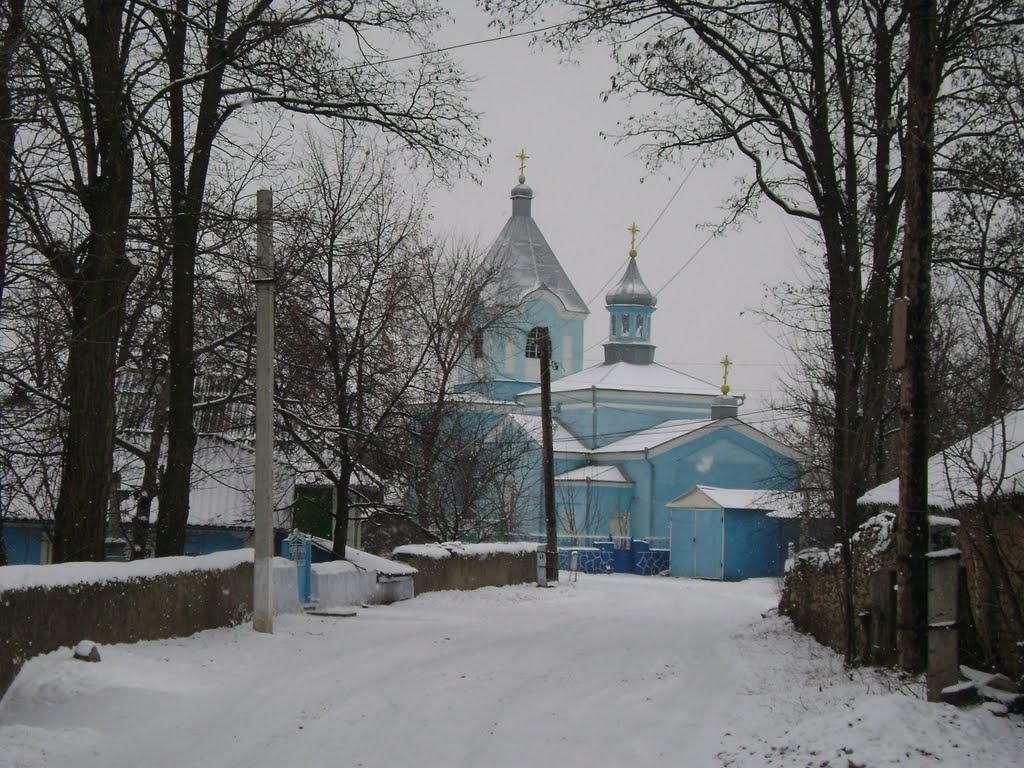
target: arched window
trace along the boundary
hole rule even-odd
[[[628,314],[621,314],[621,336],[630,336],[630,322]]]
[[[635,323],[636,331],[636,335],[639,337],[643,337],[644,333],[644,315],[640,314],[637,314]]]
[[[534,327],[529,332],[526,339],[525,356],[528,358],[537,359],[541,358],[542,346],[547,340],[547,329],[542,327]]]

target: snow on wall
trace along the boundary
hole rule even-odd
[[[156,558],[126,562],[115,561],[101,562],[79,562],[45,565],[24,565],[0,567],[0,592],[38,587],[58,587],[89,583],[94,584],[129,580],[196,571],[229,570],[244,562],[253,562],[253,548],[221,552],[197,557],[191,556]]]
[[[486,557],[493,554],[520,554],[526,552],[536,552],[539,544],[527,542],[515,542],[464,544],[460,542],[445,542],[438,544],[428,544],[406,545],[395,548],[391,554],[421,557],[437,560],[447,558],[454,554],[460,554],[471,556]]]

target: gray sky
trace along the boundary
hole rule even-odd
[[[742,230],[713,239],[673,278],[711,234],[699,225],[722,219],[721,205],[742,165],[698,167],[680,188],[696,157],[652,175],[629,146],[600,138],[600,131],[615,132],[616,123],[630,114],[623,102],[602,103],[600,96],[613,70],[608,49],[596,46],[581,55],[575,64],[560,64],[557,52],[530,47],[526,37],[466,48],[454,52],[468,74],[479,78],[473,89],[472,106],[483,114],[482,130],[490,140],[491,161],[480,186],[466,182],[433,197],[438,225],[478,239],[485,248],[499,232],[512,211],[509,191],[517,182],[518,162],[515,156],[523,147],[530,157],[526,166],[527,183],[534,188],[533,216],[591,311],[586,327],[585,366],[601,362],[608,320],[603,298],[613,275],[624,268],[629,251],[629,225],[635,220],[640,230],[639,267],[647,285],[659,295],[653,326],[656,360],[711,382],[721,384],[721,359],[727,352],[735,364],[728,379],[734,394],[748,394],[751,399],[741,411],[753,420],[783,368],[787,355],[777,340],[782,332],[753,312],[764,304],[765,286],[793,276],[799,227],[765,204],[758,222],[746,222]],[[447,4],[454,21],[437,40],[448,46],[497,35],[470,0]],[[652,224],[679,188],[679,194],[652,231]]]

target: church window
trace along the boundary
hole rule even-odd
[[[621,336],[630,336],[630,323],[628,314],[622,314],[621,317]]]
[[[642,337],[644,334],[644,317],[642,314],[638,314],[635,321],[636,327],[636,333],[638,337]]]
[[[534,327],[528,333],[526,342],[525,355],[527,358],[538,359],[541,357],[541,346],[545,339],[546,335],[546,328]]]
[[[483,332],[480,330],[476,330],[474,334],[472,344],[473,359],[480,359],[484,357],[484,347]]]
[[[612,336],[616,335],[616,316],[611,314],[610,319],[611,326],[610,327],[610,335]]]

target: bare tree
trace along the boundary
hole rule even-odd
[[[151,102],[154,111],[166,115],[171,130],[165,145],[169,160],[174,251],[172,263],[171,342],[169,362],[170,398],[167,469],[161,488],[161,510],[157,533],[157,554],[180,554],[188,512],[188,487],[195,437],[192,414],[195,369],[193,284],[209,164],[228,121],[246,106],[263,104],[337,124],[356,122],[375,125],[427,159],[439,174],[474,160],[474,117],[463,104],[461,75],[445,55],[427,52],[401,71],[387,63],[387,38],[422,44],[442,13],[430,3],[404,2],[385,4],[339,0],[307,0],[284,7],[267,0],[214,0],[193,4],[181,1],[153,10],[164,69],[164,81],[155,87]]]
[[[360,471],[369,470],[384,481],[393,473],[407,406],[426,357],[426,346],[417,325],[417,274],[424,260],[423,203],[399,184],[396,172],[377,150],[358,141],[353,134],[340,134],[330,143],[310,142],[304,164],[308,177],[305,192],[295,202],[300,212],[284,239],[295,238],[295,258],[278,268],[290,287],[280,293],[278,409],[288,439],[335,489],[334,553],[343,558],[351,513],[380,505],[380,498],[365,498],[354,479]]]
[[[134,181],[134,151],[130,127],[134,118],[127,70],[140,8],[112,2],[69,3],[59,0],[37,3],[32,18],[26,20],[24,44],[29,56],[23,83],[40,95],[36,107],[37,131],[19,133],[17,183],[10,186],[10,198],[29,232],[33,249],[43,257],[68,297],[70,328],[64,389],[67,426],[61,460],[62,474],[54,520],[54,556],[57,561],[104,558],[104,527],[111,483],[114,434],[114,379],[124,296],[136,270],[125,252]]]
[[[872,479],[863,469],[872,466],[885,405],[895,253],[905,189],[900,160],[906,133],[900,95],[906,84],[907,16],[898,0],[875,0],[847,5],[829,0],[740,4],[710,0],[686,3],[667,0],[571,2],[570,23],[547,34],[553,42],[572,47],[595,35],[612,42],[619,67],[610,94],[655,99],[654,109],[632,116],[622,127],[621,136],[637,143],[655,167],[670,163],[691,148],[718,155],[737,154],[749,161],[750,176],[730,202],[733,218],[748,213],[765,200],[809,226],[825,288],[821,296],[828,355],[827,378],[814,384],[824,395],[820,406],[832,412],[829,440],[830,488],[838,540],[846,543],[857,525],[856,500]],[[990,118],[978,108],[978,95],[989,79],[981,62],[994,50],[1017,47],[1005,25],[1015,18],[1011,4],[996,2],[963,3],[953,0],[938,7],[935,72],[937,88],[947,85],[935,144],[939,152]],[[483,4],[514,24],[530,16],[543,4],[534,0],[489,0]],[[851,596],[845,596],[852,659],[854,631]],[[847,584],[853,570],[848,545],[842,548]]]

